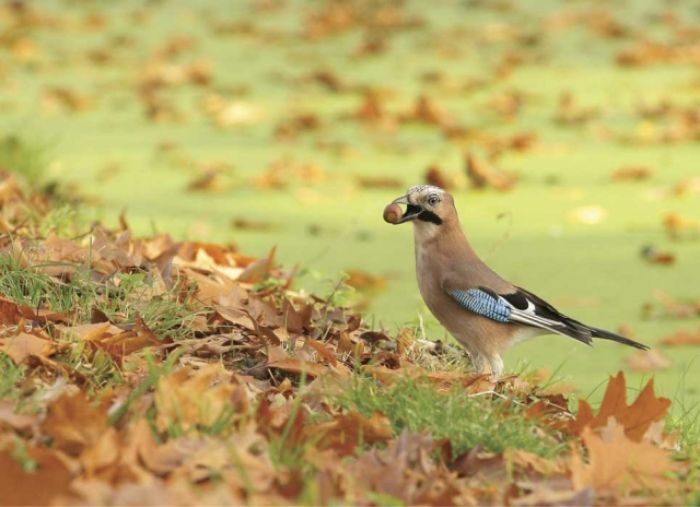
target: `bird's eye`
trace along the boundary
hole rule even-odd
[[[440,200],[438,196],[436,195],[432,195],[428,197],[428,204],[432,206],[436,205],[439,201]]]

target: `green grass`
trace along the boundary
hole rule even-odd
[[[119,274],[101,281],[93,279],[91,270],[84,266],[77,266],[75,271],[67,280],[59,280],[43,272],[41,268],[49,266],[23,266],[17,256],[6,254],[0,256],[0,293],[17,303],[37,309],[47,309],[57,312],[68,312],[76,310],[75,321],[89,321],[93,309],[101,311],[115,323],[131,325],[140,317],[159,339],[170,338],[176,341],[193,337],[193,332],[187,324],[196,317],[204,314],[203,307],[193,299],[194,287],[181,288],[178,283],[171,289],[162,294],[153,295],[151,291],[154,281],[145,273]]]
[[[3,253],[0,257],[0,292],[16,303],[38,309],[48,303],[50,309],[60,312],[70,309],[73,303],[73,296],[76,291],[69,285],[58,283],[51,277],[35,269],[23,267],[18,256]]]
[[[17,390],[19,382],[24,378],[24,367],[16,365],[12,359],[4,353],[0,352],[0,399],[14,399],[19,395]]]
[[[90,271],[83,266],[66,279],[62,280],[49,276],[38,267],[23,266],[17,257],[12,255],[0,255],[0,294],[19,304],[38,310],[46,309],[55,312],[65,312],[72,315],[73,322],[89,322],[94,309],[108,316],[111,322],[125,328],[133,327],[139,317],[160,341],[169,339],[177,343],[194,337],[195,332],[189,325],[194,318],[207,314],[202,305],[193,298],[194,287],[182,288],[177,282],[171,290],[155,296],[150,292],[153,282],[145,273],[120,274],[101,281],[93,277]],[[123,382],[121,369],[107,352],[98,350],[78,338],[65,335],[59,339],[64,347],[56,358],[84,376],[90,391],[97,391],[109,385],[117,385]],[[9,397],[17,378],[21,377],[22,369],[12,366],[11,361],[3,356],[0,360],[0,370],[4,371],[0,391],[0,397],[7,391]]]
[[[555,438],[548,439],[536,430],[537,426],[535,421],[523,417],[523,407],[511,399],[489,394],[469,395],[458,387],[448,392],[440,392],[428,383],[420,380],[403,379],[388,388],[369,378],[356,376],[350,388],[336,399],[337,403],[345,409],[358,411],[368,417],[377,411],[387,415],[396,434],[405,429],[415,432],[426,432],[438,439],[446,438],[450,441],[455,456],[477,446],[486,451],[499,453],[509,449],[520,449],[546,457],[552,457],[565,450],[567,445],[556,443]]]

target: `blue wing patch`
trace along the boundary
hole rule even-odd
[[[510,316],[512,312],[512,308],[506,303],[483,290],[475,288],[465,290],[456,290],[448,291],[449,295],[460,305],[470,311],[493,320],[506,323],[510,321]]]

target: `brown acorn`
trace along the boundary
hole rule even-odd
[[[395,224],[399,221],[402,216],[402,209],[398,204],[394,203],[389,203],[384,209],[383,216],[384,220],[388,223]]]

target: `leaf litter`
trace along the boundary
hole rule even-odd
[[[662,428],[671,401],[654,395],[652,380],[628,406],[623,373],[611,379],[597,415],[583,399],[575,416],[570,410],[566,386],[541,388],[536,377],[506,377],[495,383],[441,360],[451,350],[420,339],[408,327],[395,334],[369,327],[360,316],[331,302],[293,289],[293,272],[285,272],[274,264],[274,249],[262,259],[244,256],[234,246],[190,241],[176,242],[166,235],[135,239],[123,217],[117,231],[95,225],[90,232],[71,239],[40,235],[36,220],[48,208],[40,201],[32,202],[18,190],[7,191],[0,213],[14,234],[2,236],[2,284],[0,349],[24,375],[0,406],[0,500],[5,504],[82,504],[131,503],[152,505],[328,503],[377,504],[398,501],[408,504],[534,504],[642,502],[677,502],[686,491],[687,462],[676,460],[677,438]],[[408,379],[425,384],[437,394],[455,392],[474,403],[492,403],[502,416],[520,406],[540,438],[566,449],[547,458],[513,446],[502,453],[487,452],[479,445],[453,456],[451,440],[404,428],[399,432],[390,418],[379,410],[369,414],[337,404],[336,397],[358,381],[371,382],[378,391]],[[362,273],[356,275],[358,285],[377,285]]]

